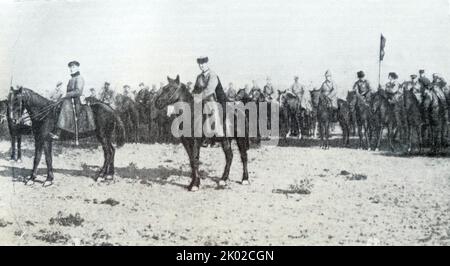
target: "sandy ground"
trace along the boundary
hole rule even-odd
[[[220,148],[203,149],[201,153],[203,179],[200,192],[187,192],[185,187],[190,181],[188,160],[182,145],[154,144],[127,144],[116,152],[116,176],[113,182],[95,183],[92,179],[103,159],[101,149],[75,148],[56,146],[54,150],[55,184],[45,189],[38,182],[33,186],[25,186],[21,181],[29,172],[32,165],[32,142],[25,142],[23,163],[8,162],[9,143],[3,140],[0,144],[0,244],[25,245],[293,245],[450,245],[450,160],[448,156],[435,157],[401,156],[378,152],[336,148],[325,151],[315,147],[284,147],[270,146],[249,150],[250,186],[239,185],[242,171],[239,155],[235,153],[228,187],[219,190],[216,183],[224,168],[224,156]],[[40,180],[45,180],[45,163],[41,162]]]

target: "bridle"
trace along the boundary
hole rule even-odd
[[[32,114],[28,112],[27,116],[23,116],[24,109],[23,107],[23,103],[24,99],[28,99],[32,98],[28,91],[24,91],[22,87],[19,91],[15,91],[11,92],[10,103],[10,115],[9,113],[10,118],[14,120],[13,114],[14,110],[14,99],[17,98],[19,103],[19,123],[22,123],[28,120],[34,120],[41,121],[49,115],[51,111],[60,104],[63,100],[60,100],[54,103],[48,105],[42,108],[37,112]]]

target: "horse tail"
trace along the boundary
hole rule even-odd
[[[116,135],[116,142],[117,148],[118,148],[122,147],[125,143],[126,137],[125,132],[125,128],[123,123],[119,115],[115,113],[113,113],[115,119]]]

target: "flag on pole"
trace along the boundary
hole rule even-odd
[[[385,53],[384,49],[385,47],[386,41],[385,37],[381,34],[380,45],[380,56],[379,60],[382,61],[384,58]]]

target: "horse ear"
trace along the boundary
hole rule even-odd
[[[180,78],[178,74],[175,80],[176,84],[178,84],[179,86],[180,82]]]
[[[170,84],[172,81],[172,79],[168,76],[167,75],[167,79]]]

